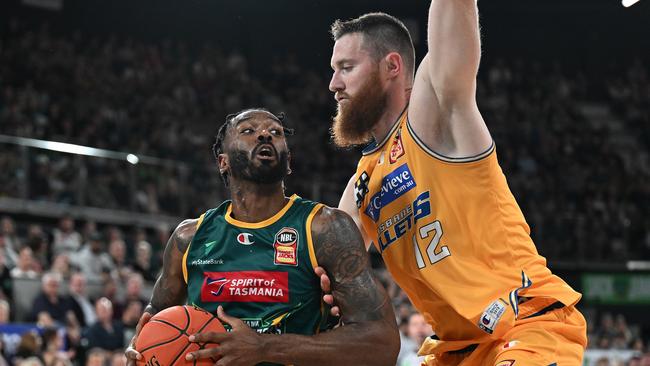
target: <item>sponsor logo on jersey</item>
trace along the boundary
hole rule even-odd
[[[289,294],[288,273],[276,271],[242,271],[238,272],[204,272],[204,280],[201,289],[201,302],[255,302],[278,303],[287,303],[289,300]]]
[[[363,171],[355,183],[354,188],[354,195],[357,208],[361,208],[364,199],[369,190],[368,191],[369,176],[366,171]]]
[[[382,252],[402,237],[410,237],[408,234],[418,221],[426,218],[431,214],[430,197],[429,190],[419,194],[417,198],[411,203],[407,205],[400,211],[389,217],[385,218],[378,222],[377,228],[378,242],[380,248]]]
[[[204,243],[204,253],[208,253],[214,245],[215,243],[216,245],[216,241],[212,241],[210,242]]]
[[[503,350],[512,348],[516,346],[519,342],[519,341],[514,340],[516,341],[510,341],[504,344],[502,348]]]
[[[515,364],[515,360],[504,360],[500,362],[495,366],[513,366]]]
[[[492,334],[498,323],[501,318],[505,312],[507,306],[502,302],[504,301],[500,299],[493,302],[486,308],[478,322],[478,326],[487,333]]]
[[[205,265],[220,265],[224,263],[224,260],[219,258],[220,259],[211,258],[209,259],[196,259],[191,261],[190,265],[194,266]]]
[[[238,233],[237,239],[238,243],[244,245],[250,245],[254,243],[255,242],[252,234],[248,233],[240,233],[239,235]]]
[[[416,183],[407,164],[403,164],[394,170],[383,178],[381,188],[379,192],[372,196],[367,207],[366,206],[365,214],[372,218],[375,223],[378,219],[382,208],[394,201],[410,190],[416,187]]]
[[[293,228],[285,227],[276,233],[274,245],[274,265],[284,265],[297,266],[298,264],[297,252],[298,232]]]
[[[391,145],[390,151],[389,160],[391,164],[395,163],[399,157],[403,156],[405,152],[404,150],[402,141],[401,136],[401,126],[397,131],[397,132],[392,142],[392,147]]]

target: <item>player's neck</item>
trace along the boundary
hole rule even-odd
[[[390,93],[387,100],[387,106],[379,121],[372,129],[372,134],[374,138],[378,143],[382,141],[390,131],[408,104],[410,94],[410,90],[409,88],[405,94],[403,90],[397,93]]]
[[[230,190],[232,202],[232,210],[231,214],[233,218],[239,221],[254,223],[263,221],[274,216],[278,212],[286,205],[288,199],[284,195],[284,188],[282,183],[266,184],[261,184],[244,181],[231,181]]]

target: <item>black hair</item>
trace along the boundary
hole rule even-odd
[[[219,128],[212,146],[213,155],[218,164],[218,156],[223,153],[223,143],[224,143],[228,128],[234,126],[233,121],[239,116],[244,113],[255,111],[264,112],[269,114],[274,117],[275,120],[281,124],[285,135],[290,136],[294,135],[294,130],[285,126],[285,122],[286,116],[284,112],[282,112],[275,114],[264,108],[248,108],[235,113],[229,114],[227,115],[224,123]],[[220,174],[225,186],[228,187],[228,177],[226,172],[220,172]]]
[[[404,60],[407,71],[412,75],[415,68],[415,51],[410,34],[403,22],[395,17],[381,12],[370,13],[365,14],[357,18],[345,21],[337,20],[333,23],[330,30],[334,41],[336,41],[346,34],[359,33],[363,35],[366,48],[370,51],[372,56],[377,60],[383,57],[390,52],[398,52]]]

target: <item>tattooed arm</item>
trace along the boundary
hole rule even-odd
[[[129,346],[125,352],[128,361],[128,365],[134,365],[136,359],[140,359],[140,355],[134,348],[135,341],[141,329],[149,320],[154,315],[159,311],[172,306],[181,305],[185,302],[187,290],[182,271],[182,260],[184,253],[193,237],[196,232],[197,219],[188,219],[180,223],[171,236],[166,245],[163,258],[163,269],[162,273],[155,284],[150,302],[146,308],[136,327],[136,332]]]
[[[315,252],[319,265],[325,268],[332,279],[332,290],[341,308],[343,325],[331,331],[309,336],[286,334],[279,335],[257,334],[237,319],[229,317],[219,307],[218,314],[221,319],[232,326],[233,331],[227,334],[206,333],[197,335],[192,340],[196,342],[210,341],[221,344],[216,348],[191,353],[188,359],[205,358],[218,355],[222,357],[215,365],[247,365],[264,361],[282,364],[309,365],[395,365],[400,343],[394,312],[385,291],[372,272],[362,238],[353,220],[341,210],[325,207],[315,217],[312,224]]]

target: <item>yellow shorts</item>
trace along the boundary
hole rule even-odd
[[[583,354],[587,344],[586,329],[586,322],[581,313],[572,306],[550,311],[542,315],[519,320],[514,327],[505,334],[500,340],[479,344],[473,351],[464,353],[445,353],[435,356],[430,354],[426,356],[423,366],[546,366],[552,365],[563,366],[578,366],[582,365]],[[427,350],[431,350],[434,340],[427,339],[420,350],[421,354],[427,354]]]

